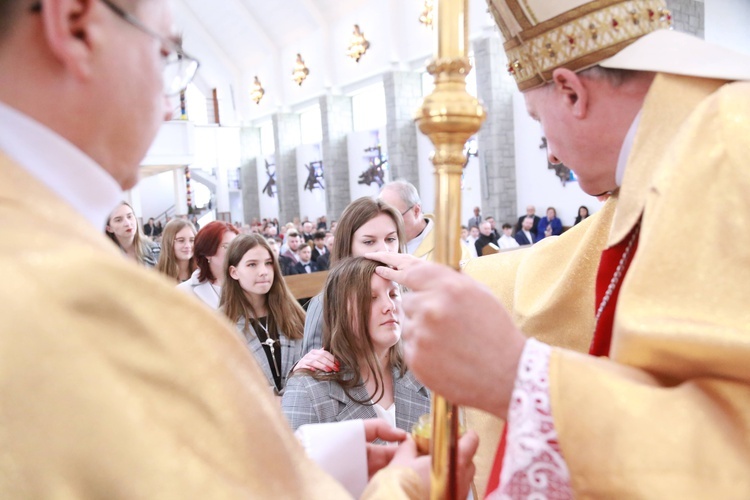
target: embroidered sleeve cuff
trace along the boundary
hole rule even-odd
[[[549,369],[551,347],[530,338],[526,343],[520,361],[507,420],[507,441],[500,481],[500,488],[492,498],[526,498],[531,497],[563,499],[572,497],[569,472],[559,447],[550,404]]]

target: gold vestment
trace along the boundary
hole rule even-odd
[[[420,243],[415,251],[413,255],[418,258],[428,261],[432,261],[434,257],[435,241],[435,237],[436,231],[434,226],[435,222],[433,214],[424,214],[424,218],[429,219],[433,225],[433,227]],[[471,256],[468,249],[462,243],[461,248],[461,261],[468,260]]]
[[[465,271],[487,283],[509,309],[525,334],[570,350],[554,349],[550,367],[552,409],[562,451],[570,470],[573,489],[577,498],[746,498],[750,493],[750,310],[746,303],[750,290],[750,235],[746,222],[750,208],[750,170],[746,164],[750,155],[750,82],[733,83],[682,76],[658,74],[647,96],[621,190],[593,217],[556,238],[525,250],[470,261]],[[622,285],[616,311],[610,361],[573,352],[587,350],[594,330],[594,286],[601,250],[624,239],[642,216],[641,233],[637,252]],[[502,423],[479,414],[480,436],[498,438]],[[480,452],[478,476],[491,465],[494,452],[485,441]]]
[[[310,461],[290,430],[260,370],[231,325],[156,273],[127,260],[101,232],[94,231],[86,220],[41,183],[0,154],[0,272],[7,285],[0,293],[3,306],[0,322],[0,498],[177,498],[348,498],[346,491]],[[418,497],[422,488],[413,470],[403,468],[380,473],[364,494],[381,498]]]

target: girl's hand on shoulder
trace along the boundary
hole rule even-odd
[[[305,355],[296,365],[293,370],[293,372],[303,369],[314,371],[333,372],[338,372],[340,367],[338,362],[332,354],[323,349],[314,349]]]

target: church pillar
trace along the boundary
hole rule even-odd
[[[294,217],[300,216],[300,207],[298,187],[298,178],[296,154],[296,148],[301,142],[300,122],[299,115],[290,113],[279,113],[272,116],[275,147],[276,171],[279,205],[279,220],[281,224],[293,221]]]
[[[422,83],[421,74],[416,72],[394,71],[383,74],[383,81],[386,105],[386,135],[389,166],[391,174],[390,179],[394,180],[400,178],[406,180],[419,187],[419,177],[417,139],[417,133],[414,121],[414,113],[421,104],[422,100]]]
[[[216,219],[222,221],[231,222],[231,213],[228,182],[228,175],[226,166],[221,165],[217,165],[216,172]]]
[[[478,133],[478,146],[482,192],[482,212],[484,216],[493,216],[499,224],[516,220],[517,205],[513,108],[512,96],[516,88],[515,84],[505,69],[506,60],[500,39],[496,37],[486,37],[474,41],[474,55],[478,97],[483,103],[487,111],[487,119]]]
[[[243,223],[248,223],[254,218],[260,219],[260,190],[257,171],[258,167],[257,162],[261,150],[260,139],[260,129],[252,127],[243,127],[240,133],[241,151],[240,150],[241,168],[241,188],[243,207]]]
[[[668,8],[672,11],[673,23],[675,30],[693,35],[701,38],[705,38],[704,28],[705,24],[705,5],[704,0],[666,0]]]
[[[326,214],[329,222],[336,220],[351,201],[349,182],[349,164],[348,159],[347,136],[353,129],[353,120],[352,103],[350,97],[325,95],[319,99],[322,127],[322,157],[326,190]]]
[[[132,188],[124,193],[125,201],[127,201],[131,206],[133,208],[134,214],[138,221],[142,230],[144,223],[140,189],[137,185]]]
[[[178,168],[173,171],[174,181],[175,217],[187,218],[188,211],[187,198],[187,188],[186,177],[184,168]]]

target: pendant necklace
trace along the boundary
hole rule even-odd
[[[280,378],[279,370],[276,365],[275,349],[274,344],[279,341],[271,338],[268,328],[259,320],[261,319],[256,318],[257,323],[266,334],[266,339],[260,343],[270,348],[272,363],[271,363],[274,373],[277,378]]]

